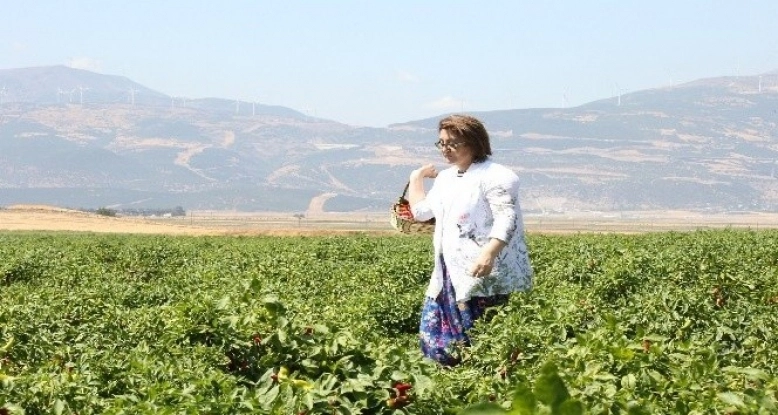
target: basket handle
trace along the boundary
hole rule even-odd
[[[408,181],[405,186],[401,197],[404,199],[407,197],[407,193],[409,189],[410,181]]]

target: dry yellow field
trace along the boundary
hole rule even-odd
[[[287,213],[198,212],[182,218],[164,218],[112,217],[79,211],[46,206],[24,205],[17,205],[0,209],[0,231],[69,231],[117,233],[184,235],[300,235],[337,234],[353,232],[368,233],[394,233],[385,219],[382,224],[375,221],[364,222],[354,217],[346,218],[342,215],[335,217],[323,217],[316,220],[310,218],[298,219]]]
[[[47,206],[17,205],[0,209],[0,230],[17,231],[67,231],[183,235],[312,235],[352,233],[395,234],[388,222],[388,213],[377,212],[359,213],[324,213],[297,218],[292,213],[256,212],[203,211],[189,212],[186,217],[170,218],[107,217],[96,214]],[[581,212],[544,215],[526,215],[525,222],[528,233],[543,233],[610,232],[627,233],[673,230],[687,230],[717,228],[742,228],[757,229],[778,228],[778,214],[754,212],[708,214],[697,212],[667,211],[642,211],[638,212]]]

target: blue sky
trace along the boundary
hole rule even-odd
[[[64,0],[0,0],[0,69],[62,64],[112,75],[123,75],[145,86],[170,95],[193,98],[216,97],[287,106],[313,115],[356,125],[381,126],[457,111],[573,106],[631,91],[667,86],[701,78],[728,75],[757,75],[778,69],[778,0],[518,1],[332,1]]]

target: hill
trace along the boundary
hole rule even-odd
[[[323,210],[348,212],[385,210],[401,192],[410,169],[425,162],[442,163],[434,146],[437,117],[377,128],[354,127],[334,121],[310,117],[294,109],[217,98],[186,99],[151,90],[128,79],[63,67],[0,69],[0,84],[5,86],[0,104],[0,205],[24,203],[73,207],[152,208],[180,206],[190,209],[301,212],[316,204]],[[766,211],[778,209],[778,183],[775,177],[778,98],[778,73],[704,79],[680,85],[634,92],[572,108],[515,109],[472,113],[485,121],[492,137],[496,160],[514,168],[523,180],[523,207],[530,212],[545,213],[594,210],[611,211],[633,210]]]

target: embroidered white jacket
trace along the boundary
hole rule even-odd
[[[442,254],[456,294],[457,302],[472,298],[532,289],[533,273],[525,240],[523,219],[519,201],[519,180],[517,175],[505,166],[487,160],[480,163],[473,163],[462,177],[457,177],[457,167],[452,167],[441,171],[424,199],[410,207],[415,219],[423,222],[435,216],[436,224],[433,238],[435,263],[426,295],[435,299],[442,289],[443,269],[440,259]],[[468,271],[480,254],[482,248],[492,237],[507,243],[495,261],[495,265],[489,276],[476,279]]]

